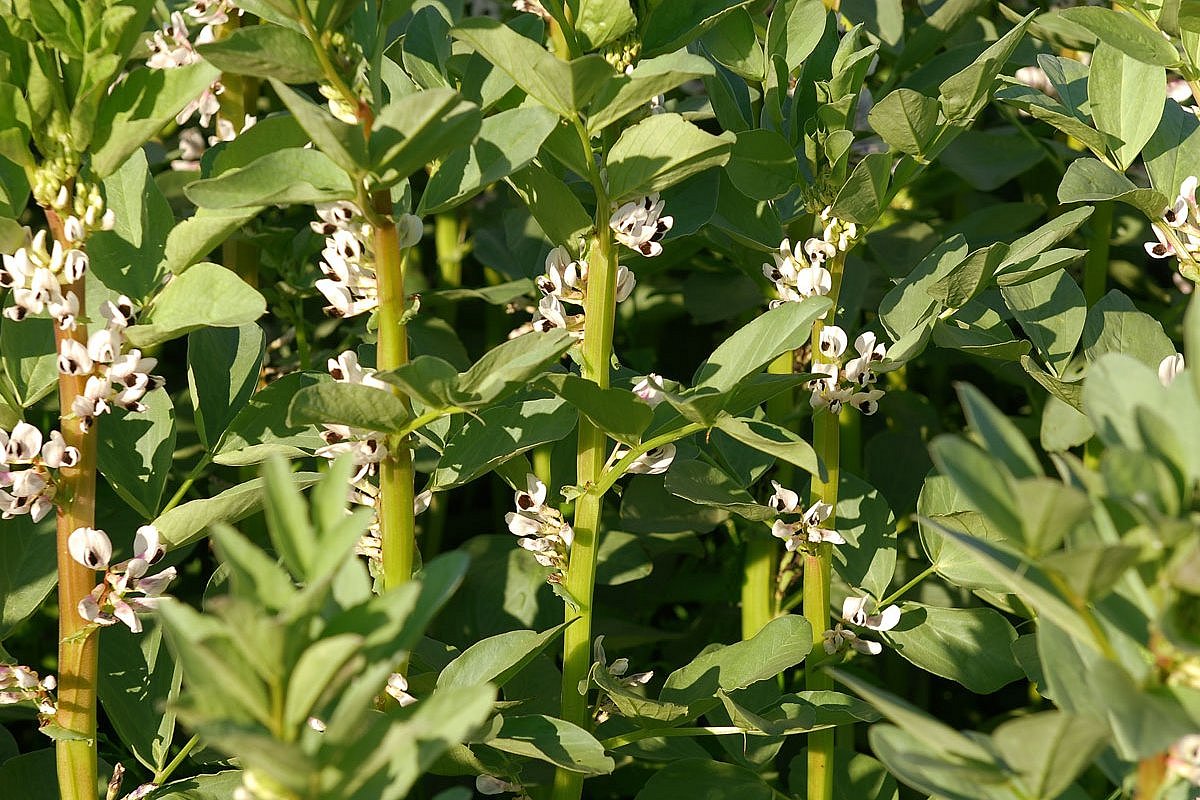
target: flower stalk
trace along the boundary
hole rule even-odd
[[[388,191],[373,194],[375,267],[378,284],[378,326],[377,369],[392,370],[408,363],[408,343],[405,320],[405,253],[402,247],[398,227],[392,219],[392,203]],[[383,583],[386,591],[410,581],[413,571],[415,547],[414,482],[412,454],[405,441],[398,438],[389,444],[388,455],[380,465],[380,503],[379,514],[382,549]],[[409,406],[409,399],[397,389],[392,390]]]
[[[825,479],[813,478],[812,500],[828,504],[833,510],[824,525],[831,530],[836,529],[836,513],[840,472],[840,427],[838,415],[827,409],[817,409],[814,418],[814,447],[825,470]],[[830,594],[832,545],[826,541],[815,545],[815,552],[805,553],[803,572],[803,612],[817,638],[830,628]],[[833,793],[834,730],[830,729],[811,733],[808,737],[808,771],[807,800],[831,800]],[[832,302],[828,324],[835,323],[844,262],[844,252],[839,252],[828,260],[828,267],[832,280],[828,296]],[[806,662],[805,686],[810,691],[829,690],[833,688],[832,677],[811,662]],[[813,326],[811,342],[814,361],[821,359],[821,333],[826,323],[818,320]]]
[[[593,598],[604,491],[585,491],[577,500],[573,522],[574,536],[564,588],[578,608],[567,607],[566,617],[579,619],[565,630],[562,693],[562,719],[584,728],[590,728],[590,710],[586,691],[580,692],[580,684],[585,684],[591,665]],[[588,290],[584,308],[587,324],[582,347],[582,377],[606,389],[609,385],[617,290],[617,255],[612,234],[608,224],[609,201],[598,172],[593,168],[593,183],[597,196],[595,231],[587,256],[588,272]],[[609,450],[607,434],[581,415],[578,428],[577,485],[590,489],[602,480]],[[582,792],[583,775],[560,768],[556,773],[553,797],[557,800],[578,800]],[[589,160],[594,164],[589,139],[580,124],[578,130]]]
[[[68,539],[77,528],[95,526],[97,451],[97,429],[95,425],[88,427],[73,412],[75,398],[83,394],[87,376],[59,373],[58,380],[62,434],[66,444],[79,450],[78,464],[60,469],[58,486],[57,541],[59,632],[57,725],[82,737],[56,741],[57,772],[61,799],[66,800],[95,800],[98,777],[96,728],[98,659],[98,638],[78,612],[79,602],[89,595],[96,583],[94,571],[75,561],[69,553]],[[72,339],[86,346],[88,335],[86,327],[81,321],[73,331],[55,327],[56,350],[61,352],[63,340]],[[62,220],[53,210],[46,210],[47,220],[56,240],[67,246]],[[85,305],[85,283],[83,279],[63,288],[76,294],[81,308]]]

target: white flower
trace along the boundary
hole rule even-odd
[[[1167,756],[1167,766],[1171,773],[1194,786],[1200,786],[1200,734],[1190,734],[1179,739],[1169,748]]]
[[[58,370],[61,374],[72,375],[87,375],[92,372],[94,364],[86,346],[82,343],[72,338],[65,338],[61,341],[58,359]]]
[[[839,622],[833,629],[827,630],[823,633],[823,648],[827,654],[833,655],[848,645],[858,652],[870,655],[877,655],[882,652],[882,645],[877,642],[861,639],[854,632],[844,628]]]
[[[536,514],[541,512],[547,498],[548,490],[546,486],[536,475],[529,473],[526,477],[526,490],[515,492],[514,502],[519,512],[525,512]]]
[[[517,510],[506,514],[505,523],[511,533],[518,537],[518,546],[531,553],[539,565],[555,568],[556,572],[551,574],[548,579],[552,582],[559,582],[568,562],[569,549],[573,541],[573,530],[558,510],[546,504],[548,489],[536,476],[529,474],[526,479],[526,490],[515,492],[514,502]]]
[[[832,289],[832,275],[823,265],[827,258],[837,253],[835,248],[819,239],[811,238],[802,246],[798,241],[793,249],[789,239],[784,238],[776,252],[772,253],[773,263],[762,264],[762,272],[775,286],[779,299],[771,302],[771,308],[785,302],[797,302],[810,297],[827,295]]]
[[[805,511],[800,520],[790,523],[778,518],[772,525],[772,535],[784,541],[787,551],[793,551],[807,547],[811,548],[824,543],[840,545],[846,544],[844,538],[834,530],[821,527],[822,523],[832,515],[833,507],[829,504],[821,501],[817,501]],[[787,504],[791,498],[777,492],[777,496],[772,498],[773,501]],[[794,510],[799,505],[793,505]]]
[[[31,463],[41,450],[43,442],[43,438],[39,429],[21,420],[14,426],[8,436],[5,458],[8,463],[12,464]]]
[[[86,527],[79,527],[68,538],[68,549],[70,554],[75,561],[93,570],[100,570],[107,569],[112,555],[112,546],[108,537],[103,531]]]
[[[111,544],[104,531],[88,528],[80,528],[73,532],[68,541],[69,551],[75,560],[92,569],[105,569],[104,579],[78,603],[78,612],[82,618],[92,623],[105,626],[121,621],[134,633],[142,632],[142,624],[138,614],[150,611],[162,600],[162,593],[178,573],[173,566],[153,575],[146,574],[149,567],[161,559],[165,551],[160,544],[157,529],[147,524],[138,529],[134,542],[135,557],[112,566],[107,563],[111,557]]]
[[[827,325],[823,327],[820,333],[818,349],[822,356],[829,362],[840,358],[846,349],[848,339],[844,330],[836,326]]]
[[[772,480],[771,483],[775,491],[767,503],[771,508],[780,513],[793,513],[797,511],[800,501],[798,493],[784,487],[776,481]]]
[[[847,623],[881,632],[885,632],[894,628],[898,624],[901,614],[901,609],[893,604],[875,614],[868,615],[865,608],[869,599],[865,597],[849,596],[843,601],[842,616]]]
[[[624,204],[615,210],[610,219],[610,227],[619,242],[647,257],[654,257],[662,253],[661,239],[673,227],[673,217],[661,215],[665,205],[657,193]]]
[[[1163,386],[1169,386],[1174,382],[1180,372],[1186,367],[1183,354],[1176,353],[1163,359],[1158,366],[1158,377]]]
[[[51,674],[41,679],[37,672],[27,666],[0,664],[0,705],[9,705],[25,702],[32,702],[42,715],[54,715],[57,706],[51,693],[57,687],[56,679]]]
[[[56,430],[51,432],[49,438],[42,447],[41,454],[42,463],[52,469],[71,468],[78,464],[80,457],[78,449],[73,446],[68,446],[60,432]]]
[[[653,408],[657,406],[666,399],[662,383],[662,377],[654,373],[650,373],[633,387],[633,393]]]
[[[668,470],[676,454],[676,446],[669,443],[654,448],[639,456],[626,469],[625,474],[644,474],[649,475],[662,474]],[[610,457],[609,463],[615,463],[629,454],[630,448],[623,446],[617,446]]]
[[[328,359],[327,364],[329,373],[336,382],[369,386],[374,388],[391,391],[390,385],[374,377],[375,369],[361,367],[356,354],[353,350],[346,350],[336,357]]]
[[[405,677],[399,673],[392,673],[389,677],[385,689],[386,693],[392,697],[403,707],[411,705],[417,702],[417,698],[407,692],[409,686]]]

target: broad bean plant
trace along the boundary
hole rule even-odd
[[[815,800],[1178,800],[1200,797],[1200,372],[1200,309],[1189,299],[1200,276],[1200,8],[1189,2],[1099,4],[860,0],[0,0],[0,797],[44,800],[461,800],[481,794],[527,800],[745,798]]]

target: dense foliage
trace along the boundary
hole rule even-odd
[[[1179,800],[1200,796],[1200,438],[1200,310],[1187,310],[1200,269],[1199,7],[1189,0],[1076,6],[953,0],[517,0],[0,0],[0,796],[36,800],[459,800],[478,794],[545,800],[793,797],[808,800]]]

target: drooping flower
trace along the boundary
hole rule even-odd
[[[849,596],[843,601],[842,616],[845,622],[880,632],[885,632],[894,628],[898,623],[901,616],[901,609],[894,604],[873,614],[867,614],[866,609],[869,597]]]
[[[43,717],[50,716],[56,713],[56,703],[52,694],[57,685],[55,677],[51,675],[41,678],[37,672],[27,666],[0,664],[0,706],[28,702],[34,704]]]
[[[39,522],[50,512],[56,492],[56,479],[53,471],[76,466],[81,458],[78,449],[68,445],[58,431],[52,431],[49,437],[44,437],[39,429],[23,421],[16,423],[11,432],[0,429],[0,518],[5,519],[28,514],[34,522]]]
[[[813,363],[811,371],[821,376],[810,381],[808,386],[811,391],[810,405],[815,409],[825,409],[836,416],[847,403],[866,415],[874,414],[878,407],[878,401],[885,393],[874,387],[877,377],[873,366],[886,355],[886,348],[871,331],[865,332],[856,339],[854,345],[858,355],[842,365],[841,360],[847,349],[847,336],[840,327],[825,325],[819,335],[818,352],[820,359]]]
[[[647,257],[653,257],[662,253],[661,240],[673,226],[673,217],[661,215],[664,209],[664,201],[655,193],[624,204],[617,208],[611,216],[609,224],[619,242]]]
[[[175,10],[166,24],[146,41],[150,54],[146,61],[147,67],[157,70],[178,68],[199,62],[203,59],[194,45],[208,43],[216,39],[213,24],[205,24],[193,43],[186,20],[181,12]],[[220,109],[219,95],[223,93],[225,86],[217,79],[185,106],[176,117],[176,122],[181,125],[199,111],[201,126],[207,126]],[[197,19],[201,17],[193,14]]]
[[[632,390],[638,397],[653,408],[657,406],[666,399],[661,376],[654,373],[650,373],[635,385]]]
[[[559,583],[567,567],[570,547],[573,542],[573,530],[557,509],[544,503],[549,489],[534,475],[528,474],[526,480],[526,489],[515,492],[514,500],[516,511],[505,514],[505,522],[510,532],[519,537],[518,545],[531,553],[538,564],[555,569],[547,579],[552,583]]]
[[[1186,366],[1184,357],[1181,353],[1176,353],[1166,357],[1160,362],[1158,369],[1158,377],[1163,386],[1170,386]]]
[[[399,673],[392,673],[389,677],[385,688],[385,692],[394,699],[402,708],[413,704],[417,702],[417,698],[408,693],[409,684],[403,674]]]
[[[832,275],[824,266],[825,261],[836,252],[835,248],[819,239],[811,238],[802,244],[798,241],[793,249],[789,239],[784,238],[776,252],[772,253],[773,263],[764,263],[761,268],[763,273],[774,285],[779,298],[771,302],[770,307],[774,308],[786,302],[798,302],[810,297],[827,295],[832,290]]]
[[[862,639],[854,632],[843,627],[842,623],[837,623],[833,628],[823,632],[823,648],[827,654],[832,655],[849,646],[858,652],[870,655],[877,655],[882,652],[882,644],[873,641]]]
[[[802,514],[800,519],[790,523],[778,518],[772,525],[772,535],[784,541],[787,551],[814,547],[822,543],[840,545],[845,544],[844,538],[835,530],[824,528],[820,526],[832,513],[833,509],[831,505],[817,500]],[[785,512],[794,514],[798,507],[785,508]]]
[[[638,474],[653,475],[665,473],[670,467],[676,455],[676,446],[669,443],[651,449],[636,458],[625,471],[625,474]],[[613,464],[619,461],[629,454],[630,448],[622,445],[615,448],[607,463]]]
[[[584,259],[573,260],[565,247],[560,246],[551,250],[545,261],[545,273],[536,279],[535,284],[542,293],[531,324],[531,330],[542,333],[555,329],[565,330],[579,340],[583,338],[585,329],[585,316],[581,307],[586,303],[588,282],[588,264]],[[616,302],[622,302],[631,295],[636,283],[635,275],[624,266],[618,266],[616,278]],[[567,305],[579,307],[579,313],[568,312]]]
[[[83,527],[76,529],[68,538],[68,548],[72,558],[89,569],[104,570],[103,580],[78,603],[79,616],[92,623],[105,626],[121,621],[134,633],[142,632],[142,622],[137,614],[152,611],[163,598],[163,593],[177,573],[173,566],[152,575],[148,573],[150,567],[158,562],[165,554],[165,548],[161,545],[158,531],[153,525],[143,525],[136,531],[134,542],[134,557],[114,565],[109,564],[112,552],[111,543],[105,531]]]

